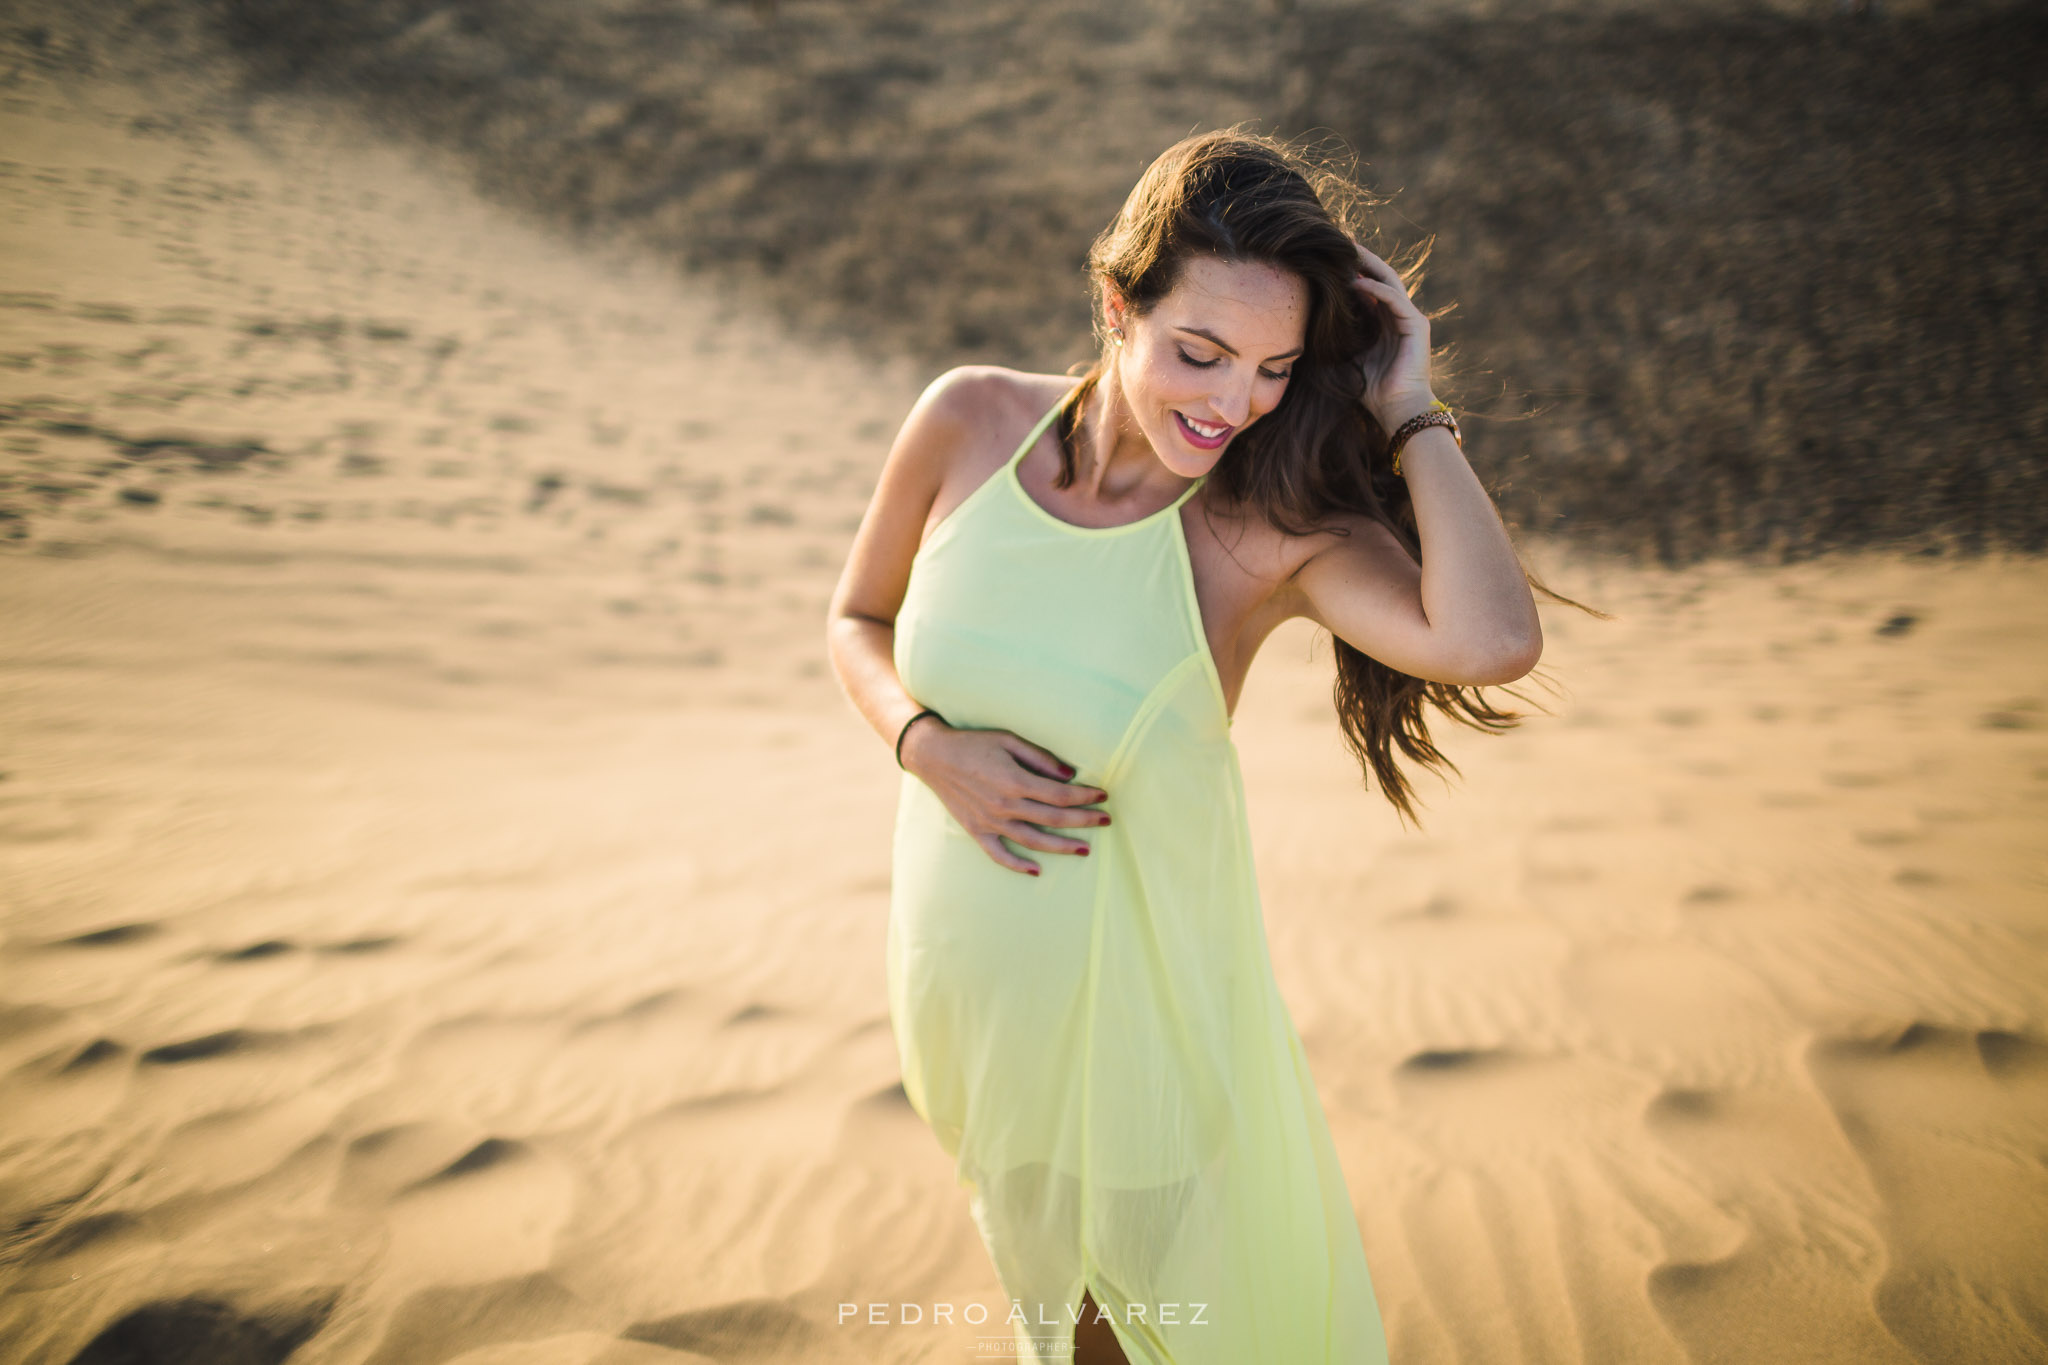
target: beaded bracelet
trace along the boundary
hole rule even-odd
[[[1449,405],[1437,399],[1423,412],[1403,423],[1391,437],[1389,449],[1393,473],[1398,477],[1402,474],[1400,455],[1408,439],[1429,426],[1446,426],[1462,450],[1462,433]]]
[[[903,742],[911,725],[917,720],[927,715],[938,716],[943,724],[944,718],[935,709],[928,708],[921,710],[906,721],[900,732],[896,745],[896,759],[900,768],[904,768],[901,753]]]

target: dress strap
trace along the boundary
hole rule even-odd
[[[1053,422],[1072,393],[1071,388],[1037,423],[1019,445],[1007,462],[1008,466],[1015,466],[1037,442],[1046,430]]]

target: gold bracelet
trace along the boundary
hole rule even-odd
[[[1434,400],[1428,409],[1402,424],[1391,437],[1389,449],[1393,472],[1398,478],[1402,473],[1400,459],[1403,447],[1412,436],[1429,426],[1443,426],[1449,429],[1460,449],[1462,449],[1462,433],[1449,405],[1441,400]]]

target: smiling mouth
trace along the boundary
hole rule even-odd
[[[1230,425],[1198,423],[1175,410],[1174,416],[1191,442],[1203,448],[1216,448],[1236,429]]]

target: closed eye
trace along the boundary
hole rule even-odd
[[[1183,350],[1176,347],[1177,353],[1184,362],[1195,368],[1209,368],[1220,362],[1220,357],[1203,360],[1198,360],[1190,356]],[[1265,378],[1273,380],[1284,380],[1291,377],[1291,371],[1283,374],[1276,374],[1262,370],[1258,372]]]

